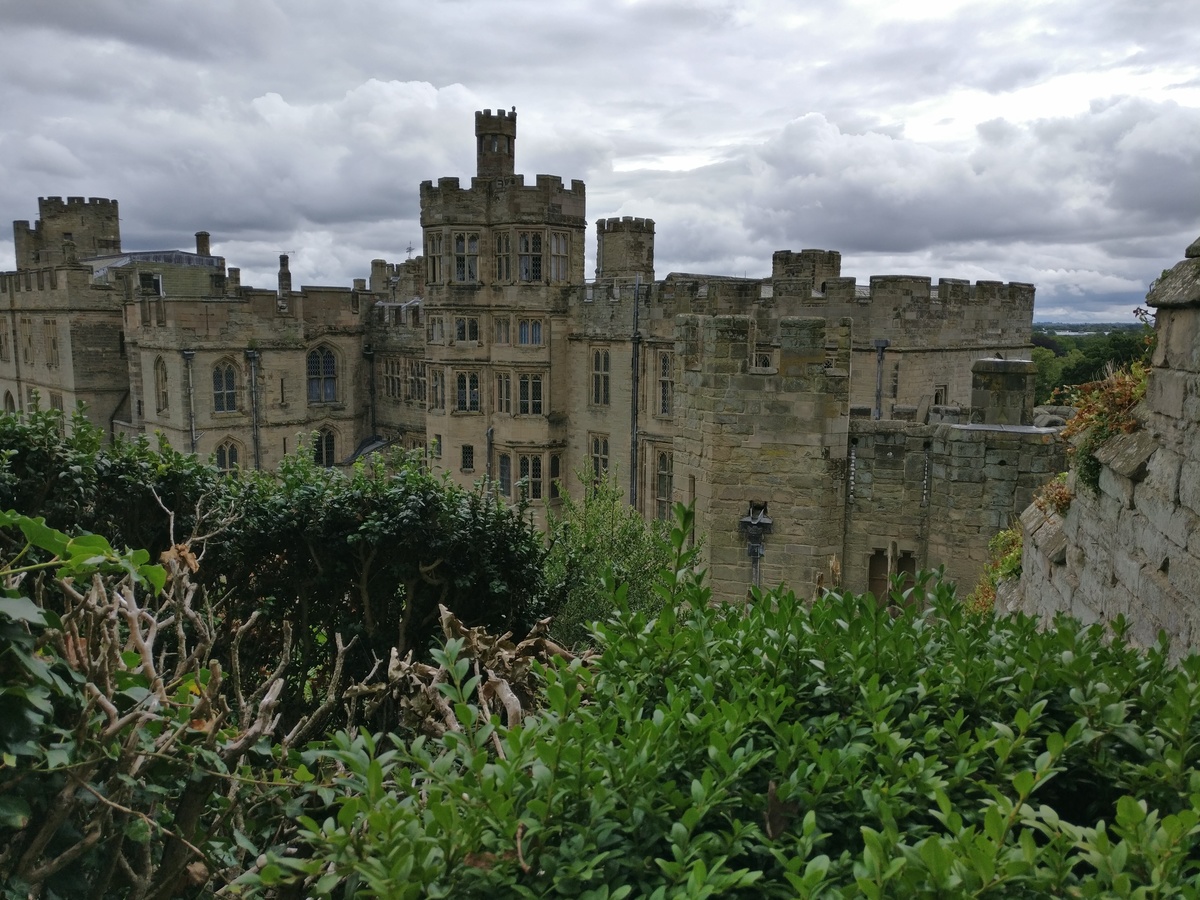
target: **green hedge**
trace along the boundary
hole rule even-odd
[[[543,712],[511,728],[481,719],[471,697],[478,681],[455,641],[443,651],[458,677],[444,687],[464,730],[413,742],[338,734],[332,748],[312,753],[311,764],[326,774],[327,814],[302,820],[298,857],[280,858],[242,880],[247,892],[296,877],[308,880],[308,895],[372,897],[615,897],[1196,896],[1200,823],[1200,662],[1192,657],[1172,668],[1162,646],[1143,652],[1102,631],[1063,617],[1043,632],[1032,619],[965,616],[949,585],[927,578],[889,609],[869,597],[833,594],[810,606],[790,592],[761,592],[748,605],[713,607],[681,548],[684,528],[675,529],[677,565],[659,581],[667,609],[654,620],[630,612],[601,627],[601,654],[589,663],[546,669]]]

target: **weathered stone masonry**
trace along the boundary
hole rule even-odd
[[[1172,653],[1177,657],[1200,645],[1200,442],[1196,439],[1200,418],[1200,243],[1188,247],[1187,256],[1156,283],[1148,299],[1157,312],[1157,343],[1141,412],[1142,430],[1113,437],[1095,453],[1101,465],[1098,491],[1075,484],[1075,498],[1064,516],[1030,507],[1022,515],[1025,545],[1021,583],[1009,605],[1048,620],[1065,611],[1087,622],[1110,621],[1124,615],[1132,639],[1144,645],[1153,643],[1161,629],[1172,639]]]

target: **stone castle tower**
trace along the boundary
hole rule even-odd
[[[121,249],[118,201],[102,198],[67,197],[65,203],[61,197],[41,197],[39,201],[39,218],[32,228],[27,220],[13,222],[17,269],[27,269],[73,262],[77,259],[119,254]]]

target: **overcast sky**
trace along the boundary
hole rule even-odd
[[[243,270],[243,283],[273,287],[279,252],[291,252],[295,284],[343,284],[368,275],[371,258],[401,259],[420,244],[418,182],[474,173],[473,110],[517,106],[517,172],[554,174],[588,183],[588,220],[617,215],[651,216],[657,223],[656,270],[766,276],[774,249],[838,249],[846,275],[913,274],[1035,283],[1038,319],[1130,321],[1150,282],[1200,234],[1200,3],[1195,0],[963,0],[809,0],[338,0],[0,0],[0,220],[36,219],[39,195],[86,195],[120,200],[124,249],[192,248],[194,231],[211,231],[214,251]],[[2,230],[0,269],[13,267],[11,232]],[[589,228],[588,271],[593,267],[594,232]]]

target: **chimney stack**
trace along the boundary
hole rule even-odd
[[[196,244],[196,254],[203,256],[207,256],[211,255],[210,250],[210,234],[206,231],[200,231],[195,234]]]
[[[280,265],[278,276],[278,293],[281,298],[292,291],[292,287],[291,274],[288,267],[289,259],[287,254],[281,254],[279,258]]]

